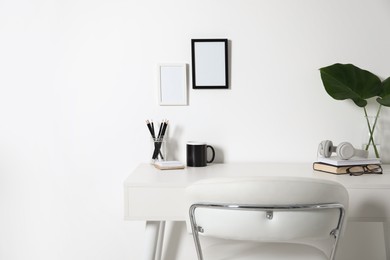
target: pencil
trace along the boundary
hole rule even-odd
[[[146,123],[150,133],[153,138],[154,138],[154,136],[152,128],[150,123],[149,120],[146,120]]]

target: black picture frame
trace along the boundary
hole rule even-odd
[[[193,89],[229,89],[228,60],[228,39],[192,39],[191,42],[192,68],[192,85]]]

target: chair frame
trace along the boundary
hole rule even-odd
[[[302,211],[328,209],[339,209],[339,213],[340,212],[337,226],[331,231],[329,235],[334,237],[334,240],[329,260],[334,260],[338,244],[339,238],[340,233],[343,227],[346,211],[343,205],[338,203],[305,204],[287,205],[259,205],[237,204],[199,203],[191,205],[189,212],[191,227],[198,257],[199,260],[203,260],[202,250],[199,238],[199,232],[202,233],[202,228],[196,224],[195,213],[196,208],[204,208],[225,209],[234,210],[257,211],[265,211],[267,219],[272,219],[273,210],[274,211],[282,210],[287,211]]]

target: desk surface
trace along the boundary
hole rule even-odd
[[[212,164],[206,167],[188,167],[182,170],[170,170],[162,171],[149,164],[141,164],[134,170],[124,182],[125,198],[125,220],[185,220],[188,211],[185,199],[185,188],[194,182],[205,178],[222,177],[269,176],[296,176],[320,178],[337,181],[345,186],[349,192],[350,196],[350,204],[349,217],[353,219],[366,220],[374,220],[383,221],[390,218],[390,173],[390,165],[383,165],[384,174],[380,175],[365,175],[361,176],[335,175],[312,170],[312,164],[308,163],[228,163],[224,164]]]

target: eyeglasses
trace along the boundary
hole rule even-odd
[[[346,171],[348,173],[352,176],[359,176],[365,174],[382,174],[382,168],[380,165],[372,164],[374,165],[352,166],[347,168]]]

